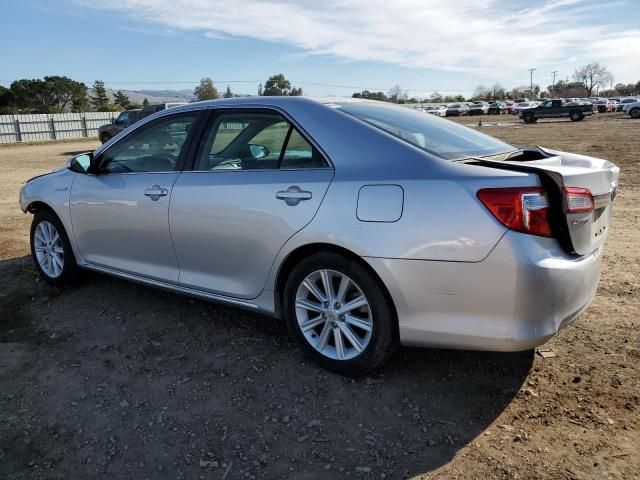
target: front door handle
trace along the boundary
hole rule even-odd
[[[308,200],[312,198],[312,192],[303,190],[297,186],[291,186],[284,190],[278,191],[276,194],[276,198],[283,200],[289,205],[292,206],[297,205],[300,201],[304,200]]]
[[[161,186],[155,185],[150,188],[144,191],[144,195],[150,197],[152,201],[156,201],[161,197],[165,196],[168,194],[168,190],[160,187]]]

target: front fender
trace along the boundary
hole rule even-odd
[[[64,227],[77,260],[79,264],[81,260],[78,252],[73,232],[70,214],[70,195],[74,180],[78,174],[67,169],[61,169],[50,173],[30,179],[21,187],[19,201],[21,210],[26,213],[31,211],[34,204],[39,203],[46,205],[49,208],[58,216]]]

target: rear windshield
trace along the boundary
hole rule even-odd
[[[457,160],[472,156],[489,156],[514,151],[515,147],[452,121],[425,114],[408,108],[384,103],[352,102],[354,103],[340,103],[336,105],[340,110],[405,141],[429,153],[448,160]]]

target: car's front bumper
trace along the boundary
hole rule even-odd
[[[499,351],[517,351],[529,349],[544,343],[560,329],[575,320],[590,304],[595,294],[599,279],[602,248],[584,257],[572,257],[566,254],[554,239],[539,237],[508,231],[485,260],[476,263],[367,258],[367,262],[375,269],[389,289],[398,314],[401,343],[405,345]]]

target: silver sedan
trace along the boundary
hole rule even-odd
[[[31,232],[32,259],[44,279],[57,286],[74,279],[81,269],[90,269],[157,287],[285,318],[291,333],[307,353],[325,367],[344,374],[360,375],[381,365],[399,345],[511,351],[529,349],[543,343],[587,308],[594,297],[618,179],[619,168],[606,160],[540,148],[518,148],[458,124],[400,106],[368,101],[282,97],[249,97],[191,104],[160,112],[128,128],[94,152],[72,157],[66,168],[29,180],[20,191],[20,208],[34,214]]]

